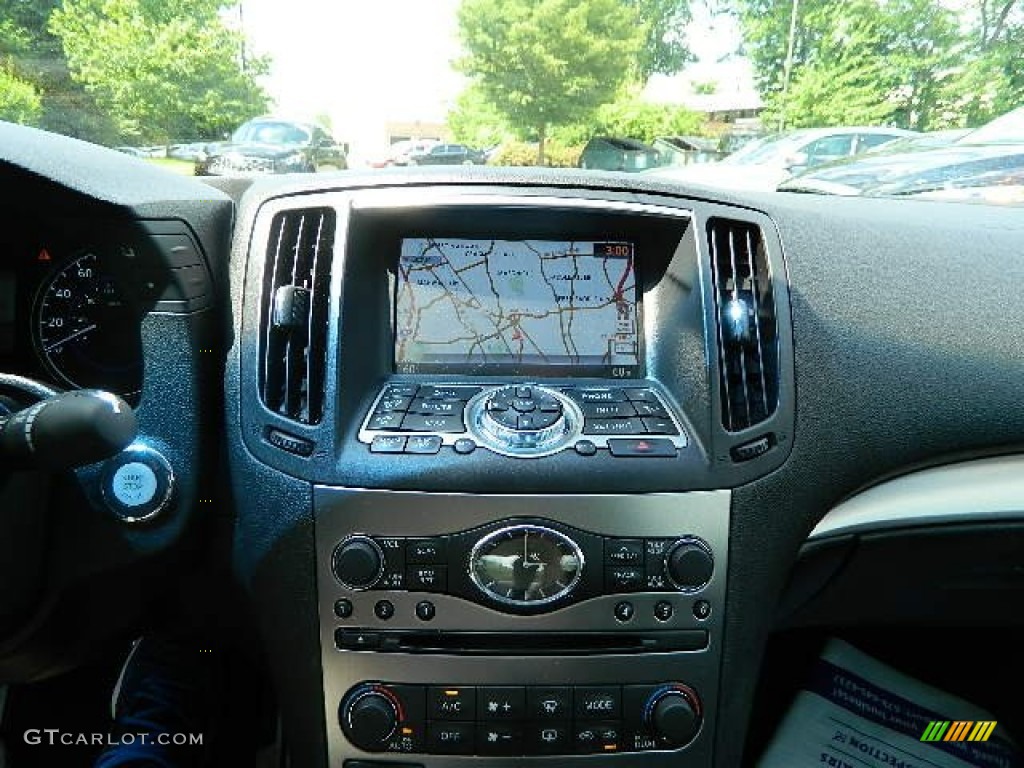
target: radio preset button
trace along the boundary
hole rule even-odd
[[[575,687],[575,715],[578,720],[606,720],[619,718],[621,714],[621,689],[617,686],[603,686],[599,687]]]

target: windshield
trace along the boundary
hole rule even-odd
[[[382,0],[373,3],[297,0],[0,0],[0,119],[32,125],[112,147],[185,174],[305,172],[446,163],[587,168],[588,172],[636,172],[644,169],[611,152],[585,152],[595,138],[629,148],[661,146],[673,136],[694,139],[659,158],[660,164],[770,166],[791,171],[868,151],[880,143],[855,127],[923,132],[969,131],[961,143],[1018,143],[1024,139],[1024,3],[1014,0],[599,0]],[[299,144],[313,148],[302,163],[209,163],[204,159],[228,139],[234,144]],[[818,147],[802,140],[810,130],[840,137]],[[464,145],[464,153],[428,152],[437,143]],[[927,139],[913,149],[932,150]]]

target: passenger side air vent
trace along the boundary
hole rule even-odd
[[[265,266],[261,326],[261,393],[264,404],[271,410],[289,419],[308,424],[318,424],[323,416],[324,384],[328,322],[330,274],[336,219],[335,211],[329,207],[279,212],[272,221]]]
[[[776,313],[769,262],[759,227],[749,223],[712,217],[707,226],[714,292],[723,427],[732,432],[741,431],[768,419],[777,409],[779,385],[779,357]]]

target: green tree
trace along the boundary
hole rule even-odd
[[[638,74],[640,82],[645,82],[650,75],[657,73],[674,74],[693,58],[686,44],[686,27],[692,19],[689,0],[625,0],[635,11],[643,30],[644,40],[638,55]]]
[[[456,141],[475,148],[493,147],[511,137],[512,133],[503,117],[487,99],[478,84],[470,84],[459,96],[447,116],[447,125],[453,137]]]
[[[111,116],[123,137],[144,143],[209,138],[230,130],[246,119],[266,111],[269,98],[253,78],[267,70],[266,60],[247,56],[245,70],[241,66],[243,37],[223,24],[220,0],[67,0],[50,15],[49,30],[60,39],[73,78],[82,84]]]
[[[588,118],[599,105],[612,101],[627,80],[639,74],[635,66],[643,41],[644,25],[639,22],[636,9],[618,0],[463,0],[458,13],[461,38],[466,54],[459,65],[514,131],[522,136],[538,139],[538,164],[543,164],[545,141],[550,127],[577,123]]]
[[[30,124],[35,124],[41,112],[41,103],[40,96],[36,88],[30,83],[20,78],[8,65],[0,64],[0,120]]]

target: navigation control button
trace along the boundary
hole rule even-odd
[[[435,454],[439,452],[442,444],[442,437],[435,435],[426,435],[422,436],[416,435],[408,438],[406,445],[405,452],[411,454]]]
[[[637,402],[632,405],[641,417],[647,416],[664,418],[668,418],[669,414],[660,403],[648,402]]]
[[[512,429],[518,429],[518,423],[519,415],[516,411],[509,408],[498,411],[489,410],[488,414],[494,421],[503,426]]]
[[[568,720],[571,715],[572,691],[569,687],[548,687],[544,688],[530,687],[527,694],[527,718],[538,720]]]
[[[420,385],[413,383],[394,383],[387,386],[384,391],[384,396],[389,397],[393,396],[398,397],[412,397],[416,395]]]
[[[630,401],[637,402],[637,401],[644,402],[658,403],[659,399],[653,390],[644,388],[631,388],[625,390],[625,394]]]
[[[655,434],[678,435],[678,430],[670,418],[664,418],[646,417],[641,420],[649,434]]]
[[[633,406],[627,402],[606,403],[600,402],[598,403],[582,403],[582,409],[586,418],[598,418],[631,417],[636,415]]]
[[[417,394],[420,399],[445,399],[467,401],[473,397],[481,391],[481,387],[470,386],[421,385]]]
[[[617,418],[593,420],[585,420],[583,434],[602,435],[628,435],[645,434],[645,429],[640,419],[635,418]]]
[[[405,414],[399,410],[394,412],[374,413],[367,423],[366,428],[370,430],[396,430],[400,428]]]
[[[593,442],[589,440],[578,440],[574,447],[577,453],[582,456],[592,456],[596,454],[597,448]]]
[[[527,386],[517,386],[515,389],[515,394],[517,398],[528,399],[533,398],[533,393],[531,387]]]
[[[394,435],[378,435],[374,437],[370,447],[371,453],[403,453],[407,439],[404,436]]]
[[[630,439],[608,439],[608,446],[613,456],[620,457],[675,457],[677,453],[675,445],[669,439],[659,438],[634,438]]]
[[[519,720],[523,719],[526,703],[526,693],[524,687],[483,687],[478,689],[477,702],[477,719],[482,720]]]
[[[471,439],[467,438],[459,438],[453,445],[453,449],[457,454],[466,455],[474,452],[477,447],[476,443]]]
[[[531,399],[516,398],[512,400],[511,405],[517,411],[521,413],[529,413],[537,409],[537,404]]]
[[[566,394],[581,403],[601,403],[622,402],[626,400],[625,392],[621,389],[615,388],[610,389],[580,389],[566,390]]]
[[[419,398],[412,402],[409,408],[410,413],[448,415],[461,414],[464,407],[464,402],[453,400],[426,400]]]
[[[401,428],[408,431],[421,432],[456,433],[461,433],[465,431],[461,414],[455,415],[437,415],[409,414],[404,417]]]
[[[428,689],[427,698],[428,719],[472,721],[475,717],[476,707],[476,689],[471,687],[446,686],[432,686]]]
[[[584,720],[617,719],[621,713],[621,689],[616,686],[605,686],[601,687],[576,687],[575,692],[575,714],[577,719]]]
[[[535,399],[538,404],[538,410],[544,413],[553,413],[557,414],[562,412],[562,406],[560,402],[552,398],[546,396]]]
[[[407,410],[412,400],[412,396],[397,396],[387,395],[378,400],[375,410],[376,413],[382,413],[392,411],[402,411]]]

